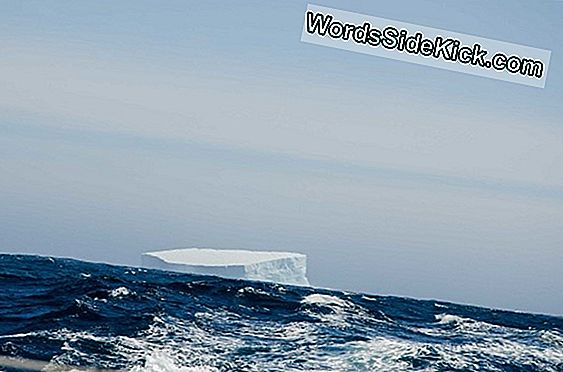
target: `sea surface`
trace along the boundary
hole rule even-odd
[[[82,262],[74,260],[32,256],[0,255],[0,363],[12,367],[0,367],[2,371],[24,371],[23,366],[50,371],[66,370],[185,371],[563,371],[563,318],[550,316],[511,312],[442,302],[344,292],[257,282],[233,280]]]

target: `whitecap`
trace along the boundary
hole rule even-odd
[[[110,293],[110,297],[118,298],[119,297],[127,296],[131,294],[131,292],[128,288],[124,287],[118,287],[120,288],[113,289]]]
[[[305,304],[316,305],[326,305],[331,306],[348,307],[352,307],[352,304],[340,298],[334,296],[322,294],[312,294],[307,296],[302,299],[301,303]]]
[[[184,366],[180,365],[170,356],[163,352],[155,352],[146,356],[143,366],[137,366],[132,368],[129,372],[218,372],[217,368],[209,366]]]

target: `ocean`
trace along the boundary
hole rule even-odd
[[[472,371],[563,371],[563,317],[505,311],[436,301],[366,294],[174,273],[38,256],[0,255],[0,366],[0,371],[25,371],[24,367],[51,371],[92,370],[149,371]]]

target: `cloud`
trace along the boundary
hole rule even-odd
[[[508,113],[493,113],[488,110],[479,111],[475,105],[453,105],[447,102],[426,102],[423,97],[412,101],[412,95],[402,96],[391,88],[382,91],[375,89],[368,95],[333,85],[316,85],[306,80],[284,83],[275,78],[257,81],[253,77],[219,78],[203,67],[176,69],[166,65],[157,66],[139,61],[108,59],[80,44],[66,50],[54,47],[32,48],[24,43],[11,48],[10,53],[0,61],[1,78],[0,109],[13,118],[35,117],[42,125],[84,130],[196,142],[313,159],[322,159],[365,166],[382,167],[407,171],[509,183],[513,182],[550,187],[563,187],[563,171],[557,160],[563,158],[563,129],[521,120]]]

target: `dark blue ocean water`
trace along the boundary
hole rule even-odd
[[[48,362],[46,370],[61,370],[59,366],[79,366],[115,370],[146,371],[495,371],[563,371],[563,318],[503,311],[440,302],[359,294],[163,272],[33,256],[0,255],[0,355]],[[18,369],[0,367],[4,372]]]

